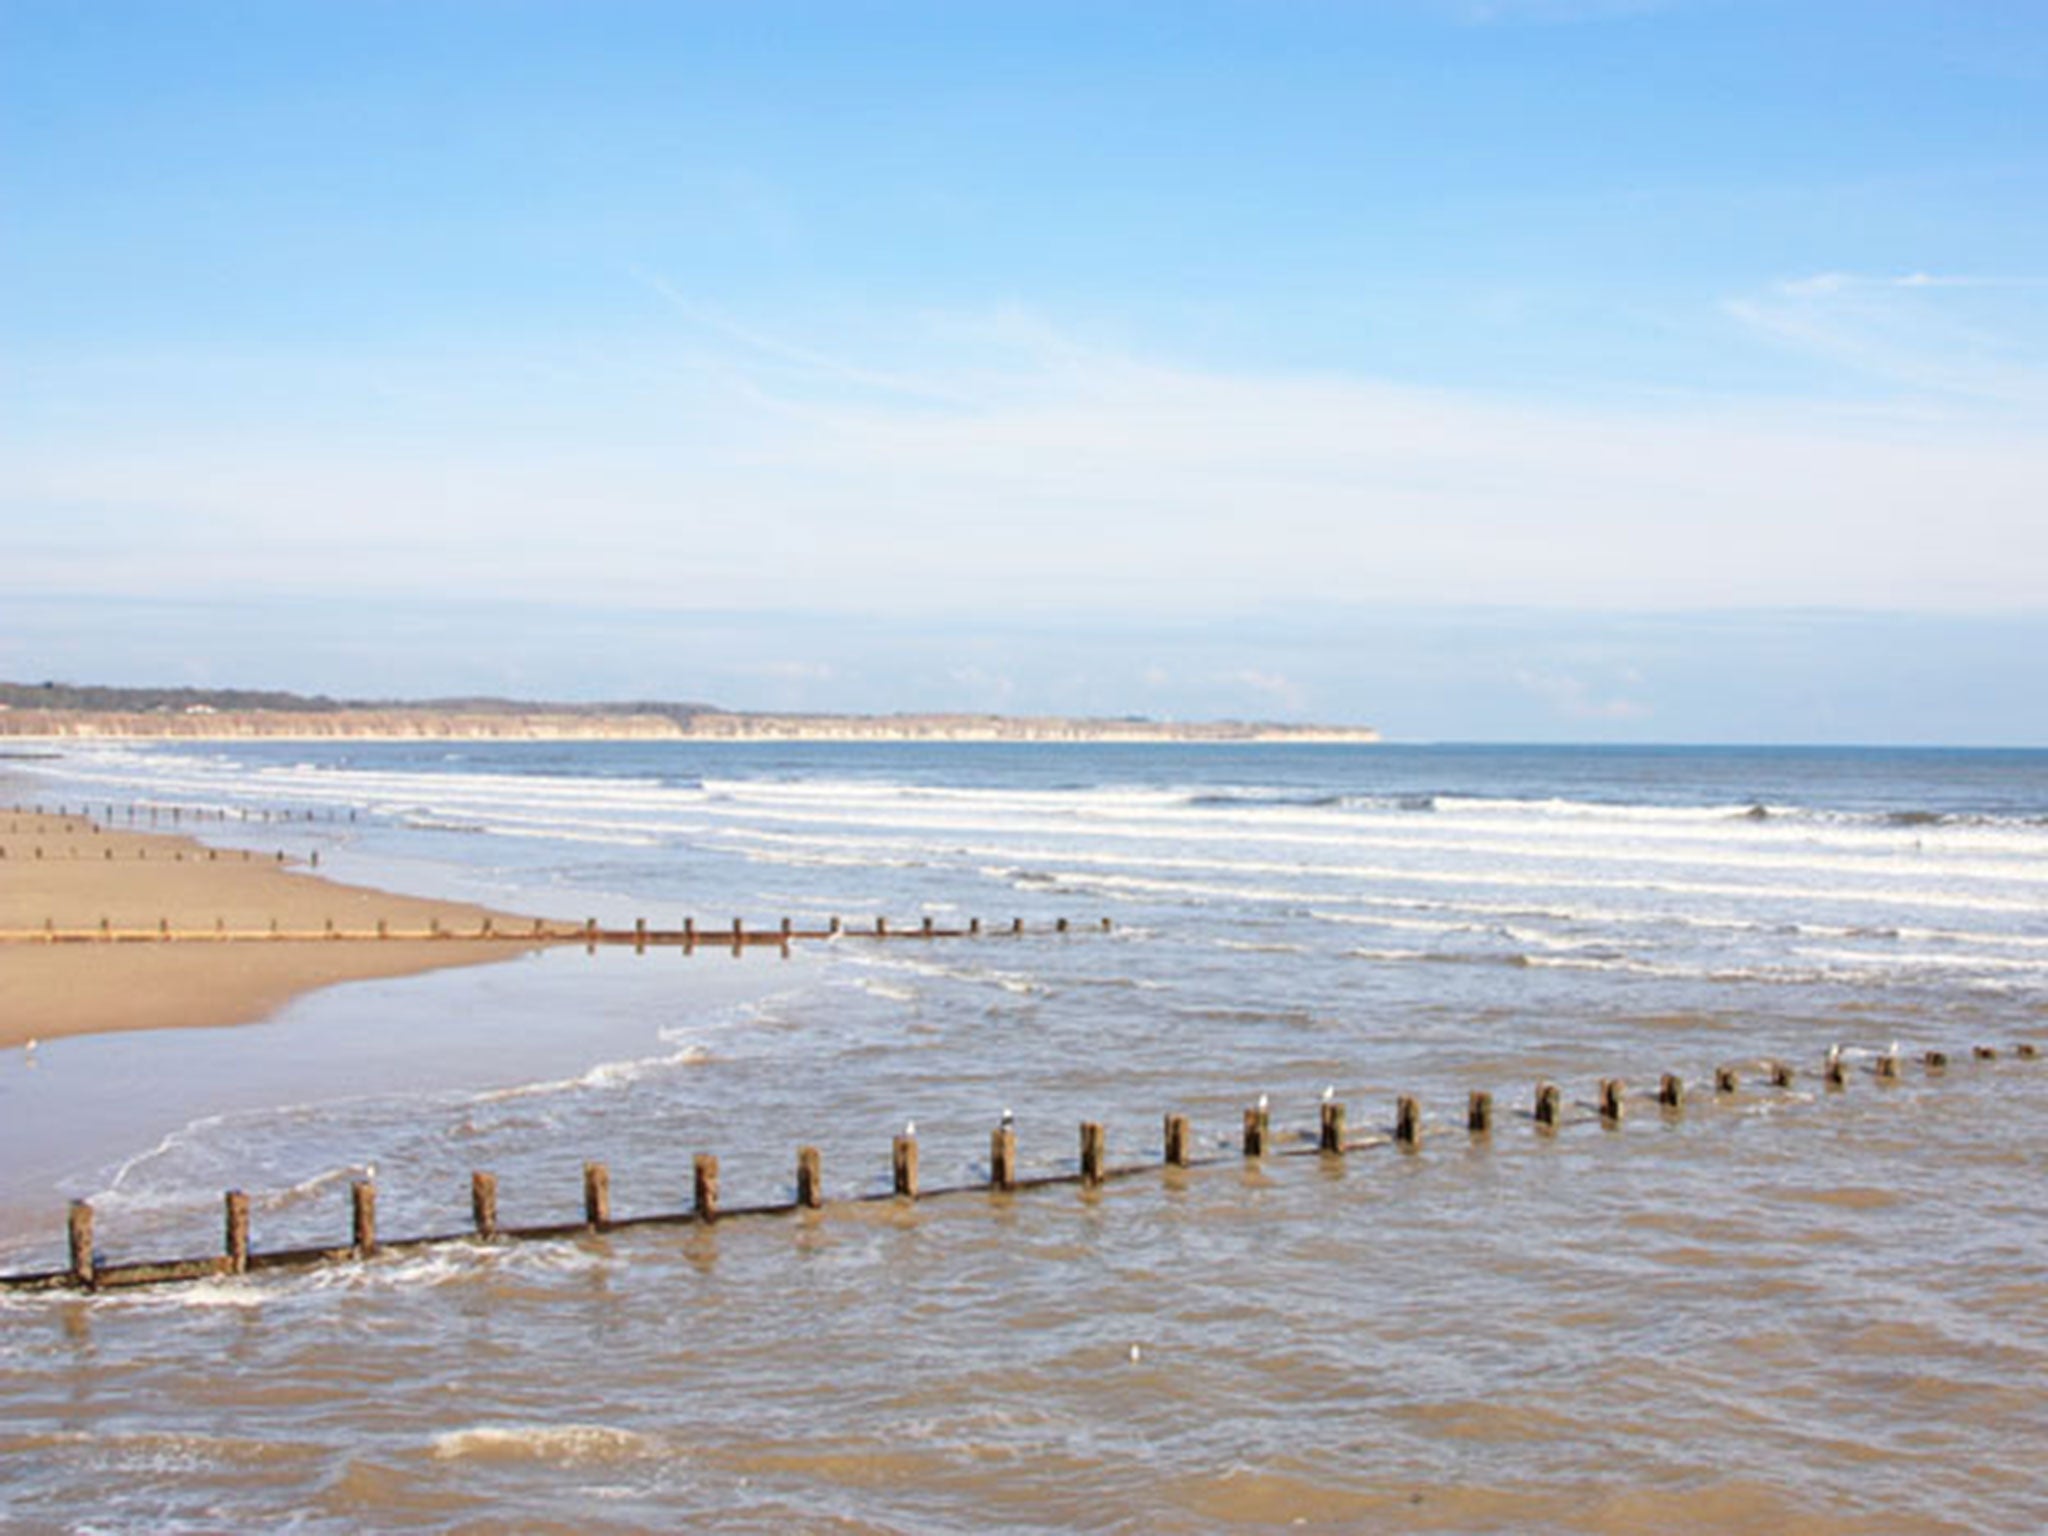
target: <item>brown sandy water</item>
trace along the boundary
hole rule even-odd
[[[252,1190],[259,1245],[341,1238],[347,1180],[375,1162],[388,1235],[462,1225],[470,1168],[497,1170],[507,1221],[572,1219],[583,1158],[607,1160],[621,1215],[685,1205],[692,1153],[720,1153],[728,1204],[787,1198],[796,1144],[824,1150],[824,1211],[497,1248],[466,1244],[331,1269],[125,1295],[0,1298],[0,1521],[40,1529],[1084,1531],[2036,1531],[2048,1527],[2048,1067],[2009,1048],[2043,1036],[2039,829],[1784,829],[1735,817],[1664,824],[1592,811],[1347,818],[1319,807],[1189,812],[1060,792],[1045,802],[881,795],[887,829],[837,786],[807,809],[800,785],[707,792],[546,784],[505,794],[494,815],[562,798],[578,836],[724,821],[771,860],[709,864],[701,829],[505,869],[494,904],[536,911],[551,879],[610,921],[676,880],[722,878],[716,910],[951,910],[1115,911],[1117,932],[1007,945],[823,949],[790,961],[578,952],[333,990],[249,1029],[58,1043],[35,1067],[0,1056],[0,1264],[60,1263],[62,1195],[92,1194],[111,1257],[213,1249],[223,1187]],[[1162,1112],[1188,1112],[1213,1166],[1008,1194],[851,1203],[886,1186],[889,1137],[915,1116],[927,1187],[984,1178],[989,1128],[1013,1106],[1026,1173],[1071,1170],[1079,1120],[1105,1121],[1114,1164],[1158,1163]],[[1383,1136],[1398,1092],[1422,1097],[1423,1146],[1299,1156],[1325,1083],[1347,1104],[1354,1137]],[[1281,1155],[1249,1166],[1233,1150],[1242,1108],[1267,1091]],[[1358,845],[1427,836],[1413,869],[1365,877]],[[331,865],[401,868],[412,834],[330,852]],[[1567,1123],[1545,1135],[1525,1115],[1539,1077],[1565,1087]],[[1587,1107],[1601,1075],[1630,1082],[1627,1118],[1606,1129]],[[1467,1089],[1496,1092],[1496,1131],[1475,1143],[1461,1126]],[[1693,1088],[1677,1116],[1647,1097],[1666,1069]],[[1875,1079],[1873,1050],[1897,1039],[1907,1062],[1896,1084]],[[1822,1051],[1849,1043],[1847,1086],[1823,1087]],[[867,835],[922,861],[904,872],[853,845]],[[1799,1066],[1791,1091],[1761,1085],[1759,1056]],[[1341,844],[1334,874],[1301,848],[1307,834]],[[1735,1096],[1704,1091],[1723,1062],[1745,1067]],[[75,1157],[34,1154],[80,1125]]]

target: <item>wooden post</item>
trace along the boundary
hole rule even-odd
[[[1080,1127],[1080,1172],[1083,1183],[1090,1186],[1102,1184],[1105,1176],[1106,1160],[1106,1138],[1103,1126],[1096,1122],[1083,1122]]]
[[[1025,930],[1024,920],[1020,917],[1014,917],[1011,926],[1011,931],[1014,936],[1022,936]]]
[[[1830,1049],[1825,1059],[1824,1070],[1824,1079],[1828,1089],[1842,1089],[1846,1083],[1846,1065],[1838,1047]]]
[[[389,939],[388,920],[380,917],[377,922],[377,936],[380,940]]]
[[[1185,1115],[1168,1113],[1164,1119],[1164,1163],[1170,1167],[1187,1167],[1190,1160],[1189,1137],[1189,1121]]]
[[[886,937],[888,932],[886,917],[878,915],[875,921],[874,933],[877,938]]]
[[[1484,1090],[1472,1090],[1468,1096],[1468,1132],[1475,1136],[1490,1135],[1492,1123],[1493,1103],[1491,1092]]]
[[[96,1277],[94,1246],[94,1213],[91,1204],[84,1200],[72,1200],[69,1205],[67,1228],[71,1278],[76,1285],[89,1289],[95,1285]]]
[[[1734,1068],[1724,1066],[1716,1068],[1715,1077],[1715,1091],[1719,1094],[1731,1094],[1736,1091],[1739,1083],[1739,1075]]]
[[[923,917],[921,931],[924,938],[932,938],[935,933],[935,918],[928,914]]]
[[[596,917],[588,917],[585,923],[585,944],[587,952],[594,953],[598,937],[598,925]]]
[[[828,924],[828,935],[835,938],[843,934],[843,918],[835,915],[830,918]]]
[[[1602,1123],[1611,1126],[1618,1125],[1624,1116],[1624,1084],[1619,1078],[1607,1078],[1600,1081],[1598,1090],[1599,1112]]]
[[[1242,1147],[1244,1156],[1248,1158],[1263,1158],[1267,1151],[1269,1127],[1269,1113],[1264,1103],[1244,1110]]]
[[[1056,933],[1065,934],[1069,931],[1069,920],[1063,916],[1056,920]]]
[[[1996,1060],[1997,1055],[1996,1048],[1989,1045],[1980,1044],[1973,1047],[1973,1054],[1976,1059],[1984,1061]]]
[[[228,1190],[224,1196],[224,1271],[233,1275],[246,1274],[248,1266],[250,1210],[248,1196],[240,1190]]]
[[[1948,1057],[1945,1052],[1938,1050],[1929,1050],[1924,1054],[1923,1061],[1925,1068],[1929,1073],[1939,1073],[1945,1070],[1948,1064]]]
[[[1554,1083],[1544,1082],[1538,1085],[1535,1098],[1534,1117],[1538,1127],[1553,1128],[1557,1125],[1560,1100],[1560,1091]]]
[[[1320,1107],[1319,1149],[1324,1153],[1341,1154],[1345,1151],[1346,1131],[1346,1112],[1343,1104],[1332,1100],[1325,1100]]]
[[[1896,1051],[1888,1051],[1878,1056],[1875,1066],[1875,1075],[1881,1081],[1896,1081],[1899,1076],[1899,1059]]]
[[[1660,1106],[1667,1109],[1677,1109],[1682,1107],[1684,1094],[1683,1080],[1675,1074],[1667,1073],[1661,1077],[1658,1099]]]
[[[475,1230],[479,1239],[490,1240],[496,1237],[499,1229],[497,1200],[498,1188],[496,1176],[490,1172],[476,1171],[472,1175],[472,1213]]]
[[[635,930],[634,945],[636,954],[644,954],[647,942],[647,922],[644,916],[635,918]]]
[[[2014,1049],[2015,1055],[2021,1059],[2036,1059],[2038,1053],[2037,1046],[2032,1042],[2024,1041],[2016,1044]]]
[[[1110,917],[1105,916],[1100,919],[1100,927],[1102,932],[1107,933],[1113,931],[1113,922]]]
[[[796,1176],[796,1203],[800,1208],[815,1209],[822,1205],[821,1155],[816,1146],[803,1146],[798,1149]]]
[[[354,1256],[360,1259],[369,1256],[376,1249],[376,1191],[374,1183],[366,1178],[351,1182],[352,1232],[352,1249]]]
[[[1795,1084],[1796,1073],[1789,1063],[1775,1061],[1770,1064],[1770,1079],[1773,1087],[1782,1088],[1790,1088]]]
[[[1003,1191],[1014,1190],[1016,1181],[1016,1137],[1013,1125],[1001,1124],[991,1132],[990,1147],[990,1188]]]
[[[968,931],[970,936],[980,936],[982,932],[982,919],[978,917],[970,918]]]
[[[698,1220],[708,1223],[717,1220],[719,1204],[719,1160],[714,1154],[700,1153],[695,1156],[693,1163],[693,1204]]]
[[[894,1193],[900,1197],[915,1200],[918,1192],[918,1146],[914,1134],[905,1133],[895,1136],[892,1145],[892,1173]]]
[[[734,917],[732,924],[732,944],[736,953],[743,948],[745,941],[745,932],[742,918]]]
[[[783,916],[780,921],[780,936],[782,945],[786,950],[794,934],[793,920],[788,916]]]
[[[1394,1138],[1397,1144],[1406,1148],[1413,1148],[1419,1143],[1420,1121],[1419,1101],[1414,1096],[1402,1095],[1397,1098]]]
[[[593,1231],[602,1231],[610,1223],[610,1189],[608,1168],[602,1162],[590,1161],[585,1163],[583,1173],[585,1224]]]

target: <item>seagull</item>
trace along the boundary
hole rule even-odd
[[[1002,1110],[1000,1122],[1003,1128],[1011,1128],[1014,1124],[1014,1115],[1012,1110],[1007,1106]]]
[[[1263,1114],[1269,1109],[1269,1096],[1265,1093],[1261,1093],[1258,1099],[1256,1108]]]
[[[1830,1066],[1837,1064],[1840,1060],[1842,1053],[1842,1047],[1838,1044],[1834,1044],[1829,1047],[1827,1054],[1827,1061]]]
[[[1134,1342],[1129,1346],[1129,1358],[1132,1363],[1138,1363],[1141,1358],[1141,1349],[1139,1344]]]
[[[1321,1096],[1322,1102],[1326,1104],[1333,1102],[1335,1090],[1333,1085],[1326,1085]]]
[[[906,1120],[903,1135],[906,1137],[913,1137],[917,1134],[914,1120]]]
[[[374,1183],[376,1179],[376,1167],[374,1163],[366,1163],[364,1166],[364,1178],[366,1182]]]

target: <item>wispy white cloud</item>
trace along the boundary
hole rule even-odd
[[[438,369],[495,382],[488,406],[332,440],[299,428],[221,416],[232,429],[74,441],[53,430],[0,445],[0,517],[46,534],[7,563],[0,590],[317,590],[548,597],[701,607],[963,613],[1075,610],[1207,615],[1269,605],[1457,602],[1641,609],[1757,604],[1954,607],[2048,601],[2048,447],[2029,422],[2000,413],[1660,402],[1630,409],[1503,398],[1330,373],[1271,373],[1203,367],[1094,343],[1020,309],[982,315],[905,318],[888,345],[721,322],[589,349],[572,398],[537,371],[472,357],[391,367],[434,398]],[[51,511],[106,508],[129,533],[118,545],[63,534]]]
[[[1875,384],[1937,404],[1961,401],[2033,411],[2048,409],[2048,321],[2040,302],[2048,281],[2027,277],[1915,271],[1893,274],[1826,271],[1781,281],[1762,293],[1727,300],[1723,311],[1750,333]]]

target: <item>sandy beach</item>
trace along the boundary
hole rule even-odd
[[[534,920],[462,903],[423,900],[325,880],[304,867],[240,850],[211,849],[189,837],[109,829],[82,817],[0,810],[0,1049],[37,1039],[122,1030],[247,1023],[264,1017],[299,993],[336,983],[498,961],[532,948],[531,940],[482,943],[427,934],[533,933]],[[276,939],[223,938],[276,932]]]

